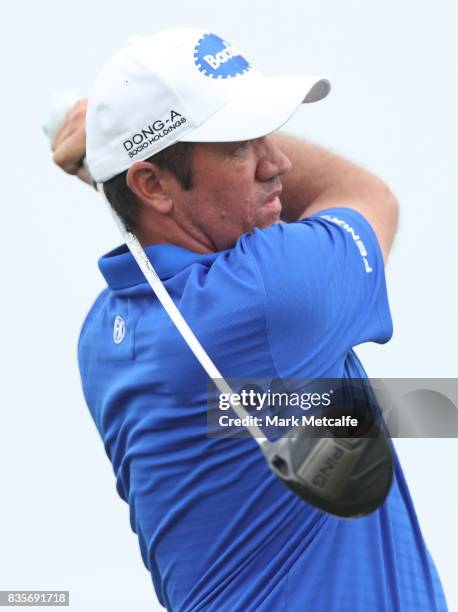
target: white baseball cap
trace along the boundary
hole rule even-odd
[[[92,176],[96,182],[103,182],[124,171],[136,162],[147,158],[179,141],[190,142],[225,142],[251,140],[266,135],[280,128],[303,102],[314,102],[322,99],[329,93],[331,86],[328,80],[319,76],[266,77],[257,72],[237,49],[215,34],[199,28],[183,27],[167,30],[137,39],[117,52],[99,74],[89,96],[86,122],[87,144],[87,162]]]

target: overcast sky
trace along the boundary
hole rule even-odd
[[[104,283],[97,267],[97,258],[121,242],[118,232],[97,194],[52,166],[47,142],[40,129],[53,93],[66,88],[86,93],[101,66],[129,37],[183,24],[205,27],[233,43],[265,74],[322,74],[331,80],[333,89],[326,101],[301,108],[288,125],[289,131],[319,143],[372,170],[387,182],[401,203],[401,225],[386,273],[395,331],[393,339],[387,346],[370,345],[357,349],[370,375],[382,377],[457,378],[458,313],[456,231],[458,219],[456,191],[458,80],[456,31],[457,11],[454,2],[376,1],[304,0],[208,2],[97,2],[61,3],[44,0],[39,3],[10,3],[2,21],[2,222],[3,297],[1,301],[3,394],[0,457],[0,483],[3,494],[0,506],[0,589],[70,589],[73,610],[97,609],[124,612],[128,606],[138,612],[159,609],[149,576],[142,564],[136,536],[130,530],[127,505],[116,496],[114,475],[82,397],[76,359],[76,344],[82,320]],[[455,554],[457,546],[456,440],[408,440],[397,444],[428,546],[439,569],[451,609],[458,609]]]

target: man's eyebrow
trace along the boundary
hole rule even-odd
[[[246,139],[248,140],[233,141],[229,143],[226,143],[229,145],[229,149],[232,150],[236,150],[253,142],[254,142],[254,139]]]

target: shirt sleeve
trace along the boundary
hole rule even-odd
[[[302,375],[306,371],[311,376],[320,376],[329,370],[329,366],[341,359],[356,345],[369,341],[384,343],[390,339],[393,331],[386,287],[383,258],[377,238],[371,226],[359,212],[349,208],[331,208],[319,212],[296,223],[286,224],[280,223],[246,236],[246,248],[251,251],[258,268],[265,293],[265,311],[267,331],[272,356],[281,375]]]

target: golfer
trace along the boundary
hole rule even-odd
[[[383,269],[396,232],[398,205],[388,186],[370,172],[316,145],[276,132],[304,102],[302,113],[329,93],[329,81],[320,77],[263,77],[239,51],[218,35],[194,28],[177,28],[140,39],[120,50],[99,74],[87,101],[77,103],[52,142],[56,164],[89,182],[81,162],[86,155],[91,178],[102,184],[108,199],[128,229],[134,231],[176,305],[222,374],[228,378],[362,378],[367,375],[352,348],[364,342],[386,343],[393,333]],[[447,610],[440,582],[421,532],[407,486],[396,457],[394,481],[384,505],[367,517],[351,520],[337,519],[306,504],[278,481],[252,439],[208,438],[206,424],[207,376],[152,291],[124,244],[103,256],[98,264],[107,286],[96,299],[82,327],[78,350],[81,379],[86,401],[116,475],[118,493],[129,505],[131,526],[139,538],[141,554],[161,604],[173,612],[285,612],[427,612]]]

